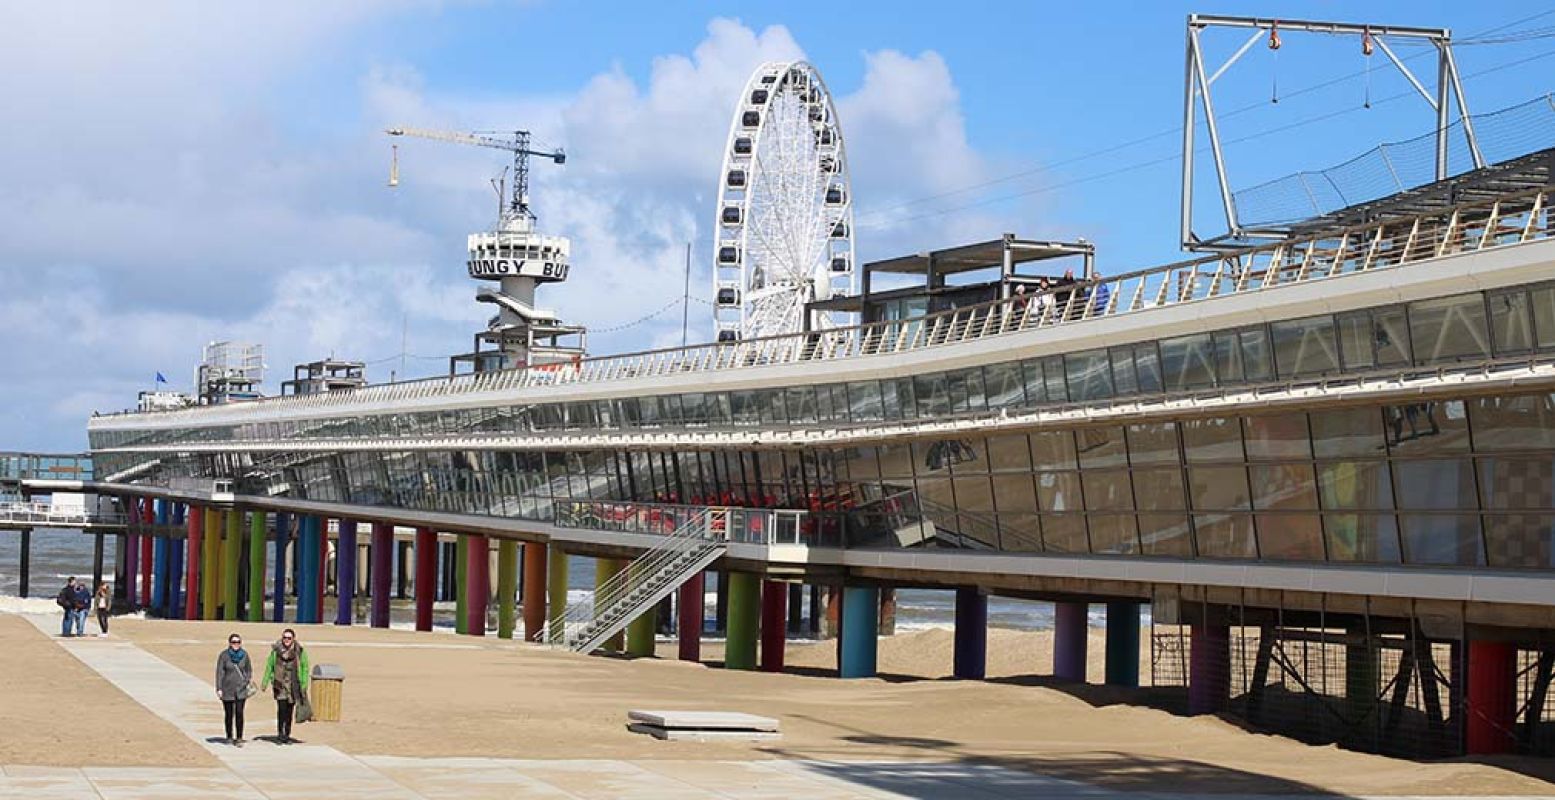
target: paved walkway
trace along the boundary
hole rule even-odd
[[[1008,798],[1084,798],[1091,800],[1161,800],[1193,796],[1168,793],[1119,792],[994,766],[890,762],[606,760],[529,760],[352,756],[323,745],[303,744],[282,748],[257,740],[241,750],[206,740],[222,728],[221,712],[207,683],[123,640],[56,639],[60,646],[221,760],[219,768],[72,768],[0,766],[0,798],[58,797],[132,799],[221,797],[225,800],[368,797],[378,800],[405,798],[527,798],[677,800],[752,798],[827,800],[847,798],[954,798],[958,800],[1004,800]],[[45,635],[55,635],[52,616],[27,616]]]

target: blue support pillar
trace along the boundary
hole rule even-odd
[[[356,520],[340,519],[338,529],[338,538],[336,552],[337,611],[335,621],[335,625],[351,625],[354,617],[354,596],[356,584],[356,568],[358,555],[357,540],[357,524]]]
[[[1139,686],[1139,656],[1140,604],[1133,602],[1109,602],[1106,607],[1105,652],[1105,684],[1111,686],[1135,688]]]
[[[160,616],[168,616],[167,608],[169,541],[165,535],[159,535],[154,538],[153,559],[152,609]],[[159,499],[155,501],[155,520],[159,530],[166,531],[171,522],[171,500]]]
[[[292,531],[293,515],[277,511],[275,525],[276,530],[273,581],[273,603],[272,622],[284,622],[285,615],[287,575],[286,564],[286,556],[288,541]]]
[[[839,677],[846,678],[873,677],[877,671],[879,591],[876,587],[844,587],[839,652]]]
[[[316,622],[313,607],[316,601],[316,585],[318,570],[315,560],[318,552],[317,539],[318,517],[311,515],[298,515],[298,538],[295,559],[296,572],[297,622],[301,624],[310,624]]]
[[[972,586],[956,589],[953,667],[953,676],[960,679],[980,680],[986,678],[987,632],[987,596],[979,589]]]

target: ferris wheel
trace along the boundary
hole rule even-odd
[[[831,96],[816,69],[806,62],[765,63],[752,74],[734,111],[720,175],[714,253],[714,318],[717,340],[725,342],[798,331],[804,327],[805,304],[854,290],[853,208],[842,134]],[[821,314],[811,322],[822,327],[834,324],[829,314]]]

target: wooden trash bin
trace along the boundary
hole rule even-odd
[[[309,698],[312,705],[314,721],[338,722],[341,718],[341,707],[344,677],[343,669],[337,665],[329,664],[319,664],[312,667],[309,694]]]

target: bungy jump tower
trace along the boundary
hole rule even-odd
[[[785,633],[805,614],[818,633],[840,635],[838,675],[870,676],[897,586],[955,594],[955,676],[983,677],[990,594],[1055,602],[1054,665],[1059,680],[1085,681],[1090,657],[1104,659],[1107,684],[1138,685],[1142,618],[1149,621],[1149,681],[1187,713],[1230,712],[1267,731],[1405,755],[1555,751],[1550,690],[1555,654],[1555,108],[1545,96],[1498,112],[1468,115],[1445,30],[1194,15],[1189,19],[1186,156],[1203,112],[1228,229],[1222,236],[1192,224],[1191,167],[1183,191],[1185,261],[1096,274],[1092,243],[1002,236],[857,265],[841,127],[826,87],[807,63],[761,65],[737,98],[714,210],[714,341],[681,348],[588,357],[547,337],[576,330],[535,305],[535,286],[565,277],[567,240],[539,234],[527,209],[523,158],[497,230],[470,237],[470,276],[499,283],[481,296],[500,310],[456,375],[224,404],[96,415],[88,423],[95,472],[84,488],[121,499],[140,535],[188,552],[187,566],[157,560],[160,614],[283,619],[295,589],[298,622],[321,622],[331,574],[348,624],[357,559],[326,555],[358,552],[358,526],[371,526],[371,625],[387,625],[390,585],[414,586],[417,627],[429,630],[439,573],[458,590],[460,630],[483,636],[493,595],[499,632],[582,651],[653,652],[655,627],[677,631],[681,658],[699,658],[706,574],[716,571],[729,668],[782,669]],[[1336,169],[1234,191],[1234,170],[1220,152],[1210,84],[1250,48],[1283,36],[1288,54],[1304,36],[1346,36],[1368,51],[1411,36],[1437,49],[1436,83],[1409,75],[1435,114],[1422,138],[1388,145]],[[238,569],[201,556],[224,539],[250,552],[249,599],[201,594],[201,571]],[[592,599],[568,604],[568,553],[598,559]],[[1226,65],[1205,64],[1204,39],[1229,32],[1242,47]],[[1087,608],[1106,607],[1105,653],[1087,653]],[[532,155],[525,137],[457,135],[457,140]],[[1374,160],[1387,185],[1356,187],[1345,176]],[[291,550],[302,563],[297,587],[280,568]]]

